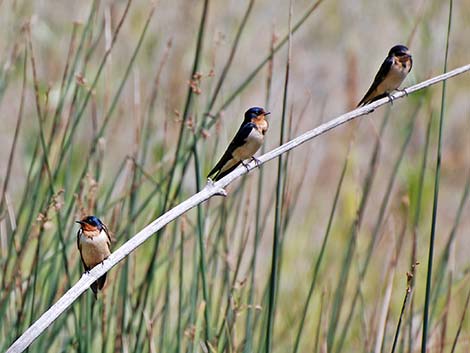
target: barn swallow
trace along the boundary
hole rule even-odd
[[[81,220],[75,222],[80,224],[80,228],[77,234],[77,246],[80,252],[81,259],[85,270],[87,272],[97,265],[103,262],[111,253],[110,249],[111,239],[107,227],[102,223],[100,219],[94,216],[87,216]],[[106,273],[90,286],[96,298],[98,290],[102,290],[106,280]]]
[[[213,180],[216,181],[222,178],[231,172],[247,159],[255,159],[254,155],[263,144],[265,134],[268,129],[268,121],[264,118],[271,113],[266,111],[262,108],[258,107],[253,107],[245,112],[244,119],[237,133],[229,145],[222,157],[208,175],[208,178],[214,176]]]
[[[408,74],[411,70],[412,66],[412,57],[408,48],[403,45],[396,45],[390,49],[388,55],[382,64],[371,86],[365,95],[359,103],[357,107],[365,105],[387,96],[392,100],[390,94],[392,91],[397,90]]]

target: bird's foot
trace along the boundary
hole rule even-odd
[[[257,167],[259,168],[261,164],[261,161],[255,157],[254,156],[251,158],[252,162],[253,160],[256,166]]]
[[[409,94],[407,90],[406,91],[406,87],[405,89],[398,89],[396,90],[405,94],[405,96],[408,96]]]
[[[241,162],[241,163],[246,169],[248,173],[249,171],[250,170],[248,165],[250,164],[248,163],[247,163],[244,161]]]
[[[391,105],[393,105],[394,97],[390,94],[388,94],[388,97]]]

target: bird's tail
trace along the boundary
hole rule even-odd
[[[223,171],[224,172],[220,172],[214,177],[214,181],[217,181],[221,179],[225,176],[227,175],[237,168],[241,163],[241,161],[240,161],[228,169]]]
[[[107,273],[106,273],[102,276],[98,279],[98,280],[91,284],[91,288],[94,294],[96,300],[98,291],[102,290],[105,284],[106,280]]]
[[[366,98],[368,98],[368,95],[365,95],[361,100],[356,107],[357,108],[362,107],[360,106],[364,106],[369,102],[366,102]]]
[[[384,93],[375,96],[371,98],[369,94],[366,95],[359,103],[356,108],[358,108],[362,106],[364,106],[371,103],[388,96],[390,96],[389,93]]]

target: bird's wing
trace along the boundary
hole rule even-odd
[[[109,250],[111,245],[112,240],[108,229],[106,225],[103,224],[103,230],[104,230],[107,237],[107,243]]]
[[[77,247],[80,251],[81,250],[80,241],[80,236],[82,231],[81,228],[80,228],[77,233]]]
[[[82,251],[80,243],[80,237],[82,233],[82,229],[80,228],[77,233],[77,246],[79,250],[80,255],[82,263],[84,267],[85,271],[89,271],[89,267],[86,265],[82,255]]]
[[[389,72],[393,63],[393,58],[389,57],[387,57],[382,64],[379,70],[376,75],[372,84],[367,92],[360,102],[359,101],[358,107],[367,103],[370,97],[370,96],[379,85],[385,78]]]
[[[233,158],[232,153],[236,148],[244,144],[251,131],[257,126],[251,122],[250,123],[242,124],[234,138],[232,140],[227,149],[222,157],[208,175],[209,178],[218,172],[223,168],[225,164]]]

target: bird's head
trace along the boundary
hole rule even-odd
[[[251,122],[265,116],[270,114],[270,112],[266,112],[263,108],[257,107],[252,107],[245,112],[245,116],[244,121],[246,123]]]
[[[390,49],[388,56],[391,57],[397,57],[399,61],[404,62],[408,60],[412,57],[409,50],[406,46],[402,45],[396,45]]]
[[[81,221],[76,221],[76,223],[79,223],[82,229],[88,231],[93,231],[97,230],[100,231],[102,230],[104,225],[103,224],[100,219],[95,216],[87,216],[80,220]]]

